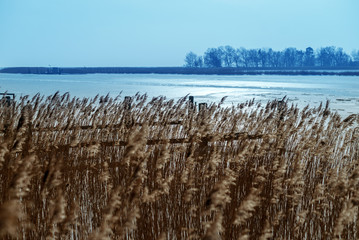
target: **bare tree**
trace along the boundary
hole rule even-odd
[[[319,63],[320,66],[325,67],[330,67],[335,66],[335,48],[334,46],[330,46],[328,47],[324,47],[320,48],[317,52],[317,59]]]
[[[205,52],[204,59],[204,64],[208,67],[222,67],[222,53],[221,49],[217,48],[210,48]]]
[[[223,55],[222,56],[224,64],[227,67],[233,67],[234,62],[235,64],[236,50],[232,47],[227,45],[223,49],[222,47],[222,51]]]
[[[227,45],[227,46],[215,48],[209,48],[205,53],[203,58],[191,52],[186,55],[185,64],[186,67],[200,67],[204,66],[209,67],[244,67],[248,68],[252,67],[256,68],[261,67],[283,67],[285,68],[322,66],[320,67],[350,66],[348,65],[359,66],[359,50],[354,50],[351,55],[347,54],[342,48],[337,48],[333,46],[323,47],[314,51],[312,47],[307,47],[305,51],[294,48],[287,48],[281,51],[275,51],[270,48],[254,49],[246,49],[242,47],[237,49]]]
[[[185,60],[185,67],[194,68],[198,67],[202,67],[203,65],[203,58],[201,56],[197,56],[195,53],[191,52],[190,52],[186,55]]]
[[[237,68],[242,66],[244,65],[244,61],[243,54],[241,50],[242,49],[237,49],[236,48],[235,53],[233,61],[234,59],[234,63]]]
[[[337,48],[335,52],[334,59],[335,57],[335,65],[338,66],[348,66],[350,62],[350,56],[343,51],[343,48]]]
[[[309,47],[307,47],[304,55],[304,61],[303,59],[304,63],[303,61],[304,66],[310,67],[315,65],[315,56],[313,48]]]
[[[351,54],[352,57],[354,62],[359,62],[359,50],[353,50]]]

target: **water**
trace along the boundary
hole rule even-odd
[[[147,93],[150,97],[163,95],[169,98],[177,99],[188,94],[195,96],[195,102],[219,102],[223,96],[227,96],[225,103],[228,105],[240,103],[253,98],[264,103],[269,100],[280,99],[287,95],[290,103],[298,104],[299,107],[310,106],[318,106],[320,102],[330,101],[331,109],[344,116],[354,113],[359,113],[359,76],[298,76],[264,75],[225,76],[211,75],[172,75],[150,74],[100,74],[78,75],[32,75],[10,74],[0,74],[0,92],[15,93],[17,97],[27,95],[34,96],[37,92],[47,96],[58,91],[62,93],[69,92],[71,96],[82,97],[93,97],[98,94],[116,96],[121,93],[121,97],[134,95],[138,92]]]

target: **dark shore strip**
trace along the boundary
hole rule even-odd
[[[69,68],[47,67],[11,67],[0,69],[0,73],[27,74],[102,74],[166,74],[211,75],[329,75],[352,76],[359,76],[359,67],[326,68],[321,68],[317,67],[309,68],[238,68],[197,68],[175,67],[79,67]]]

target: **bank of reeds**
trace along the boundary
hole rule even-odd
[[[198,112],[185,97],[177,101],[167,100],[163,97],[148,99],[146,95],[136,95],[130,99],[112,98],[108,96],[91,99],[80,99],[56,93],[52,96],[22,97],[19,101],[9,104],[3,100],[0,105],[0,234],[3,239],[354,239],[358,238],[359,131],[357,114],[343,119],[335,113],[331,113],[327,105],[311,108],[299,109],[283,101],[272,101],[262,106],[252,101],[236,106],[224,108],[217,104],[212,104]]]

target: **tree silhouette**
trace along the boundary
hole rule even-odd
[[[185,58],[185,67],[194,68],[199,67],[203,67],[203,60],[201,56],[197,56],[195,53],[191,52],[187,54]]]
[[[307,47],[305,52],[304,59],[304,66],[311,67],[315,65],[315,57],[313,48],[309,47]]]
[[[198,56],[192,52],[188,53],[185,58],[185,67],[202,67],[204,66],[209,68],[228,67],[235,67],[256,68],[260,67],[279,68],[318,67],[334,67],[359,66],[359,51],[357,50],[353,51],[351,55],[345,53],[343,49],[332,46],[319,48],[315,51],[312,47],[308,47],[303,51],[292,47],[284,49],[283,51],[275,51],[271,48],[253,49],[246,49],[242,47],[237,49],[227,45],[216,48],[208,48],[204,54],[204,58]]]
[[[205,52],[204,57],[204,62],[205,66],[210,67],[222,67],[222,52],[220,49],[214,48],[210,48]]]

